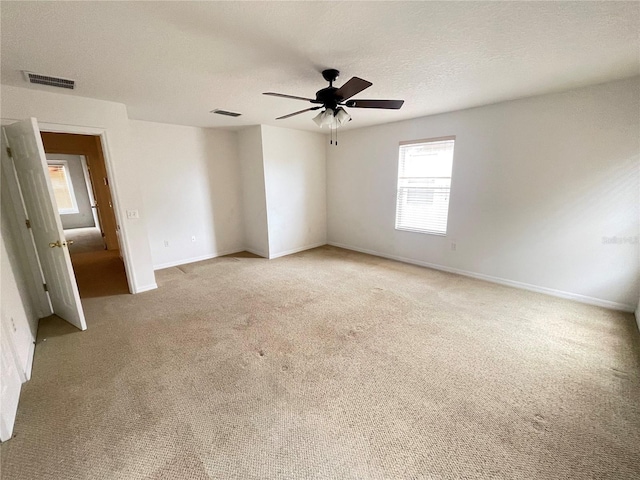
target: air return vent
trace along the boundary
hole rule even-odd
[[[211,113],[233,117],[237,117],[241,115],[241,113],[232,112],[224,110],[219,109],[215,109],[210,112]]]
[[[75,89],[75,81],[73,80],[50,76],[38,74],[30,72],[24,71],[25,79],[29,82],[33,84],[38,84],[62,88],[69,89]]]

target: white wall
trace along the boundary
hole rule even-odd
[[[24,257],[25,249],[19,229],[21,226],[26,230],[26,225],[17,223],[11,196],[8,174],[9,170],[7,162],[12,162],[6,155],[2,155],[1,185],[0,242],[0,335],[1,339],[0,366],[0,440],[4,441],[11,437],[22,383],[30,378],[38,324],[39,312],[33,296],[35,292],[32,280],[28,275],[29,270],[24,266],[27,261]],[[42,280],[38,286],[42,286]]]
[[[9,224],[6,219],[7,215],[2,215],[0,235],[0,316],[6,330],[2,330],[3,335],[6,331],[11,332],[11,342],[19,369],[25,378],[29,378],[39,317],[30,297],[29,289],[31,286],[24,270],[20,264],[20,257],[9,229]]]
[[[9,262],[9,256],[4,243],[4,232],[0,236],[0,335],[0,405],[0,440],[5,441],[11,437],[16,416],[21,385],[25,379],[22,355],[25,349],[21,348],[26,342],[22,339],[24,331],[28,332],[28,313],[22,302],[21,293],[13,273],[13,269]]]
[[[147,234],[145,213],[140,186],[144,179],[143,173],[139,169],[139,163],[130,154],[129,121],[125,105],[117,103],[31,89],[27,89],[1,85],[0,92],[2,103],[1,119],[4,123],[31,117],[37,118],[40,123],[56,124],[60,131],[68,130],[73,132],[73,127],[89,127],[106,131],[107,137],[107,154],[110,160],[112,189],[117,201],[115,205],[120,220],[121,234],[130,280],[134,291],[143,291],[156,287],[152,261]],[[140,219],[126,219],[126,210],[138,210]]]
[[[62,224],[64,229],[70,229],[88,227],[93,227],[95,224],[85,176],[82,164],[82,157],[78,155],[54,154],[46,154],[47,160],[62,160],[67,162],[69,174],[69,178],[72,185],[74,195],[76,199],[78,209],[78,213],[60,215]]]
[[[330,243],[423,264],[429,264],[539,290],[615,308],[634,309],[638,299],[639,169],[640,77],[622,81],[391,124],[341,132],[339,148],[328,148],[328,237]],[[398,142],[456,135],[448,232],[446,237],[394,230],[398,151]],[[604,243],[603,238],[618,237],[625,243]],[[456,251],[451,250],[451,241],[456,242]]]
[[[260,126],[255,126],[238,131],[238,144],[241,169],[243,204],[244,238],[245,247],[248,251],[264,257],[269,258],[269,232],[267,220],[267,215],[264,166],[262,147],[262,131]]]
[[[308,132],[262,125],[262,143],[269,236],[269,258],[274,258],[326,244],[326,187],[325,136],[319,133]]]
[[[142,121],[131,121],[131,153],[139,163],[145,179],[140,185],[146,210],[147,230],[154,268],[158,269],[214,257],[243,250],[242,200],[240,170],[237,148],[236,132],[155,123]]]

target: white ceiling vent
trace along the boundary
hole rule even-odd
[[[75,81],[73,80],[57,77],[48,76],[25,71],[23,71],[26,80],[30,83],[50,86],[68,89],[75,89]]]
[[[224,110],[219,109],[215,109],[210,112],[211,113],[233,117],[239,117],[241,114],[242,113],[238,113]]]

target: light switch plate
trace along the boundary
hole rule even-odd
[[[139,218],[139,214],[138,210],[127,210],[127,218],[130,219],[137,219]]]

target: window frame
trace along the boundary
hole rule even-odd
[[[74,189],[69,166],[67,160],[47,160],[47,166],[61,166],[65,173],[65,177],[66,181],[72,204],[72,208],[65,209],[61,209],[56,205],[59,215],[69,215],[76,214],[80,213]]]
[[[395,230],[399,231],[446,237],[449,229],[449,221],[451,193],[453,182],[453,164],[455,160],[455,149],[456,135],[436,137],[431,138],[403,141],[399,142],[398,147],[398,156],[396,174],[396,191]],[[400,184],[400,170],[401,148],[407,146],[440,142],[453,141],[453,149],[451,169],[448,196],[447,200],[446,225],[444,232],[423,229],[419,228],[403,227],[398,226],[398,218],[399,211],[398,206],[398,202],[401,191]]]

